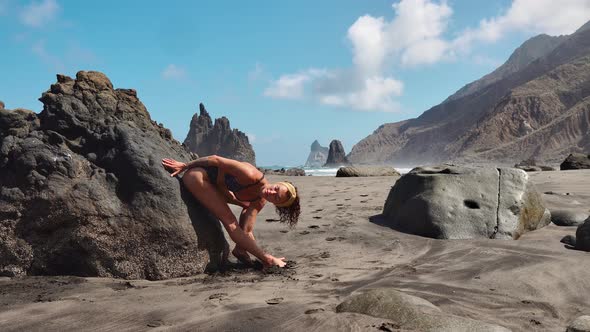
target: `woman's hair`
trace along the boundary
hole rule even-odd
[[[298,191],[296,187],[290,182],[289,183],[294,186],[297,193],[295,198],[291,205],[285,207],[281,207],[275,206],[276,211],[280,218],[280,222],[286,222],[290,227],[294,227],[297,223],[299,218],[300,212],[300,196]],[[288,192],[290,197],[292,195]]]

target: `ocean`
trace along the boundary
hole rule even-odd
[[[270,166],[260,166],[261,168],[274,169],[279,169],[283,168],[287,169],[297,167],[295,168],[300,168],[304,170],[306,175],[311,176],[336,176],[338,168],[314,168],[299,166],[285,166],[274,165]],[[396,170],[402,174],[409,172],[413,168],[400,168],[393,166]]]

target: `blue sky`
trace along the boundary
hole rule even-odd
[[[154,119],[171,129],[176,139],[183,142],[192,116],[202,101],[213,118],[227,116],[232,126],[248,134],[255,149],[258,165],[300,165],[305,162],[311,143],[316,139],[326,147],[333,138],[341,140],[346,151],[382,124],[416,117],[466,84],[495,69],[525,40],[540,33],[555,35],[571,33],[590,18],[590,0],[500,0],[496,1],[442,0],[362,1],[358,0],[312,1],[124,1],[92,1],[37,0],[33,1],[0,0],[0,73],[0,98],[8,108],[25,107],[39,112],[43,105],[36,100],[55,80],[55,74],[62,73],[72,76],[79,70],[97,70],[105,73],[117,88],[134,88]]]

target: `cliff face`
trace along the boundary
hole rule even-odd
[[[310,153],[305,164],[305,167],[319,167],[323,166],[326,162],[328,157],[329,149],[328,147],[322,147],[316,139],[312,144]]]
[[[200,110],[199,114],[195,114],[192,119],[190,125],[189,132],[184,142],[185,146],[192,152],[196,153],[201,156],[213,155],[214,154],[228,158],[248,162],[255,165],[255,154],[246,134],[236,129],[232,130],[229,121],[226,117],[217,118],[213,124],[210,114],[206,110],[203,104],[199,105]]]
[[[447,161],[494,161],[513,162],[532,157],[544,162],[555,162],[563,159],[569,152],[588,151],[590,138],[588,130],[588,115],[590,43],[590,30],[582,27],[572,35],[558,37],[538,36],[524,43],[505,64],[492,73],[466,86],[440,104],[430,109],[415,119],[383,125],[372,134],[355,145],[348,157],[353,163],[391,163],[411,165]]]

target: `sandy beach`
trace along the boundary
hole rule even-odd
[[[396,177],[339,178],[331,177],[291,177],[271,176],[270,181],[288,179],[297,185],[301,193],[302,215],[297,228],[291,229],[278,223],[273,208],[266,207],[259,216],[254,232],[260,245],[275,256],[288,258],[290,268],[264,272],[235,265],[226,272],[160,281],[83,278],[70,276],[11,278],[0,278],[0,331],[145,331],[378,331],[387,320],[359,314],[336,313],[335,307],[349,296],[374,288],[392,288],[430,301],[444,312],[502,326],[515,331],[564,331],[570,321],[581,315],[590,315],[590,253],[568,249],[560,240],[563,236],[575,234],[575,227],[559,227],[552,224],[542,229],[528,233],[516,241],[490,240],[436,240],[397,232],[376,222]],[[529,173],[532,178],[549,209],[570,209],[590,214],[590,170]]]

